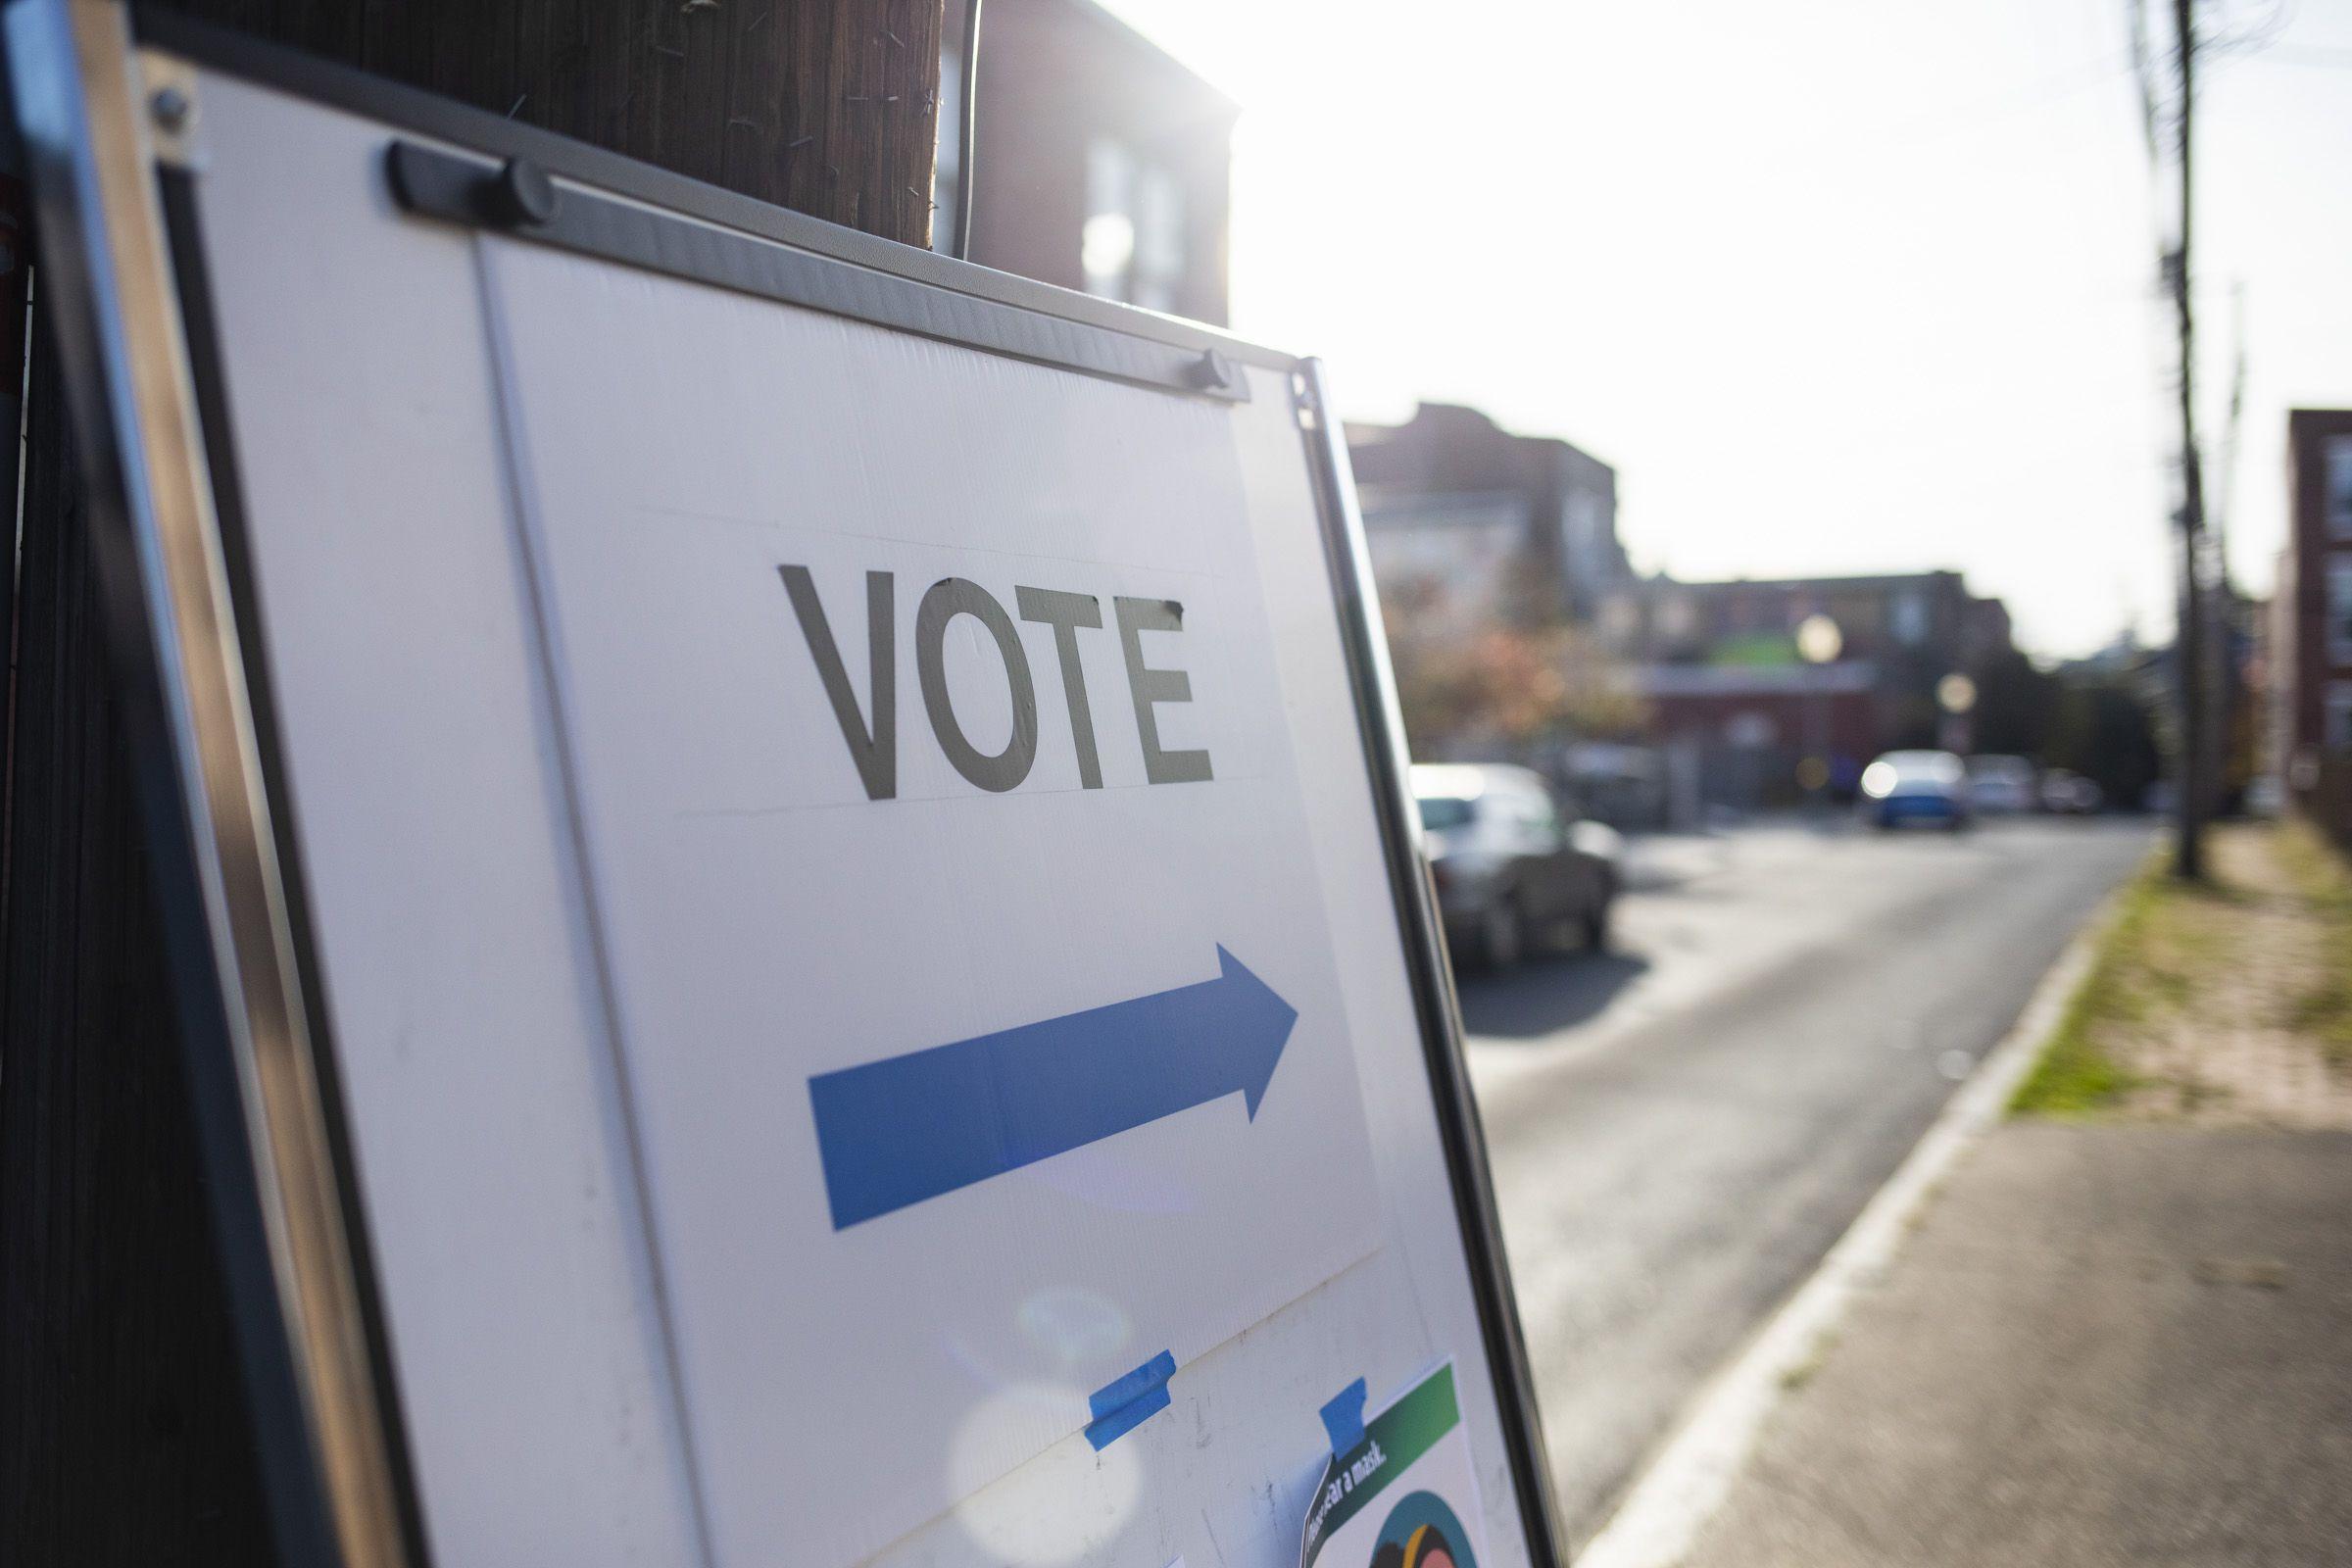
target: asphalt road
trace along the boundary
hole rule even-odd
[[[2146,822],[2004,822],[1959,837],[1764,827],[1714,838],[1649,840],[1635,847],[1612,953],[1537,960],[1506,976],[1466,979],[1460,997],[1561,1510],[1572,1544],[1592,1536],[1687,1402],[1805,1278],[1929,1125],[1957,1083],[2009,1029],[2048,964],[2153,842]]]

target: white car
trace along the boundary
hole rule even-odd
[[[2037,808],[2036,772],[2032,762],[2023,757],[1996,755],[1971,756],[1966,762],[1970,800],[1977,813],[1989,815],[2025,813]]]
[[[2051,769],[2042,779],[2040,793],[2042,809],[2053,814],[2084,815],[2096,812],[2102,804],[2103,792],[2098,784],[2087,778],[2065,769]]]
[[[1496,764],[1421,764],[1410,769],[1427,852],[1450,951],[1477,967],[1497,970],[1512,967],[1531,948],[1557,943],[1566,934],[1595,952],[1606,946],[1610,911],[1620,884],[1620,839],[1606,825],[1573,818],[1542,776],[1526,768]]]

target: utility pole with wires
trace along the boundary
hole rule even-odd
[[[2207,599],[2202,582],[2205,527],[2201,458],[2195,422],[2195,338],[2191,260],[2193,227],[2193,122],[2196,52],[2195,0],[2174,0],[2179,103],[2177,116],[2178,229],[2168,268],[2175,302],[2179,354],[2178,387],[2181,451],[2181,490],[2179,519],[2181,570],[2180,623],[2174,657],[2180,683],[2180,727],[2175,797],[2175,875],[2191,881],[2204,878],[2203,835],[2206,802],[2200,759],[2211,722],[2204,677]]]
[[[2231,287],[2232,357],[2229,397],[2217,456],[2217,471],[2205,523],[2206,546],[2201,581],[2206,585],[2208,644],[2202,676],[2208,703],[2207,744],[2198,762],[2208,811],[2218,810],[2230,797],[2230,759],[2245,733],[2246,702],[2242,683],[2234,678],[2235,644],[2240,634],[2239,606],[2230,567],[2229,533],[2233,521],[2247,367],[2244,285],[2241,279]]]
[[[2166,152],[2172,153],[2177,180],[2176,226],[2161,252],[2164,284],[2173,301],[2178,353],[2177,388],[2180,450],[2180,495],[2176,518],[2180,549],[2179,621],[2174,652],[2178,719],[2174,758],[2174,874],[2195,881],[2204,877],[2203,831],[2208,804],[2204,760],[2212,721],[2206,673],[2207,601],[2204,585],[2207,551],[2202,466],[2195,416],[2195,332],[2192,270],[2193,200],[2193,116],[2198,46],[2194,0],[2172,0],[2174,84],[2171,147],[2162,133],[2155,65],[2148,44],[2147,0],[2132,0],[2132,29],[2150,164],[2162,174]]]

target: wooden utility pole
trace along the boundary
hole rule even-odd
[[[52,337],[39,313],[36,275],[19,562],[11,601],[4,814],[0,814],[0,1557],[26,1564],[219,1564],[260,1568],[276,1561],[213,1237],[132,780],[100,630],[92,559]],[[258,0],[177,0],[169,8],[444,94],[753,196],[916,246],[929,243],[941,0],[373,0],[334,7]]]
[[[2201,769],[2208,819],[2232,803],[2236,763],[2251,754],[2250,706],[2235,662],[2236,645],[2242,633],[2241,605],[2230,570],[2229,535],[2235,513],[2235,491],[2247,368],[2243,280],[2231,286],[2232,358],[2229,397],[2220,439],[2216,479],[2211,493],[2203,496],[2207,598],[2205,673],[2207,744]]]
[[[2179,99],[2178,118],[2179,229],[2170,269],[2179,342],[2179,408],[2181,437],[2182,489],[2179,524],[2180,539],[2180,607],[2175,653],[2180,720],[2176,777],[2174,872],[2192,881],[2204,877],[2203,843],[2206,780],[2202,766],[2210,718],[2206,676],[2206,596],[2202,582],[2205,527],[2201,462],[2195,424],[2194,325],[2191,271],[2195,35],[2194,0],[2174,0]]]

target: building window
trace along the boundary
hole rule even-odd
[[[2352,555],[2336,555],[2328,562],[2326,619],[2326,635],[2329,663],[2339,666],[2352,666]]]
[[[1929,611],[1924,598],[1915,591],[1906,591],[1896,596],[1891,605],[1890,629],[1896,641],[1906,647],[1916,647],[1926,642],[1929,632]]]
[[[2330,439],[2324,448],[2323,480],[2323,512],[2328,536],[2340,539],[2352,538],[2352,437],[2338,436]]]
[[[2326,750],[2338,754],[2352,753],[2352,681],[2331,683],[2326,692],[2323,736],[2323,745]]]
[[[1182,189],[1166,171],[1140,158],[1122,143],[1103,137],[1089,145],[1087,167],[1088,217],[1081,235],[1081,260],[1088,293],[1163,312],[1174,311],[1185,265],[1184,205]]]

